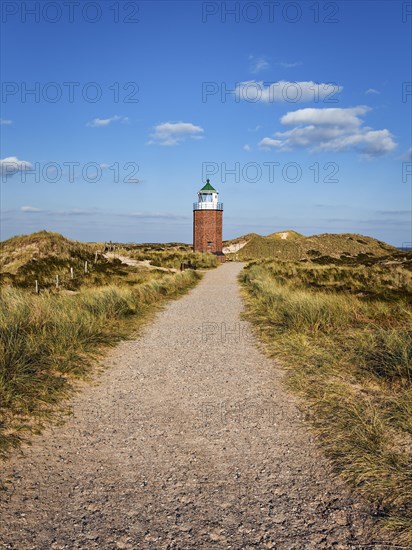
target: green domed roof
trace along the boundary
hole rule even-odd
[[[204,186],[200,191],[200,192],[205,191],[217,192],[217,190],[213,188],[214,187],[210,184],[210,180],[208,179],[207,178],[207,182]]]

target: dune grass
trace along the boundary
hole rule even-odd
[[[191,270],[174,274],[154,272],[137,273],[132,271],[120,281],[118,272],[113,280],[106,279],[107,286],[89,287],[84,285],[75,293],[42,291],[39,295],[25,289],[6,286],[1,287],[2,299],[0,305],[0,457],[5,457],[32,432],[40,429],[44,420],[54,412],[64,398],[70,395],[74,388],[76,379],[87,377],[93,370],[95,360],[107,346],[114,345],[119,339],[127,337],[142,321],[166,299],[180,295],[196,284],[201,276]]]
[[[95,252],[101,249],[102,245],[95,243],[84,243],[68,239],[61,234],[47,231],[40,231],[29,235],[16,236],[4,241],[0,242],[0,271],[3,272],[15,273],[18,269],[23,267],[27,264],[31,264],[36,261],[51,257],[58,258],[62,261],[66,261],[75,259],[88,260],[92,260]]]
[[[321,263],[329,263],[333,260],[349,261],[379,257],[391,257],[398,254],[411,257],[410,253],[402,253],[392,246],[370,237],[356,234],[324,234],[307,237],[294,232],[290,231],[287,239],[281,239],[282,233],[275,233],[265,237],[258,235],[248,240],[247,244],[236,253],[238,259],[250,261],[250,260],[271,258],[290,261],[309,260],[314,258]]]
[[[279,358],[288,372],[287,385],[301,396],[301,402],[325,451],[332,459],[338,471],[353,487],[375,505],[384,529],[402,544],[412,544],[412,307],[412,275],[410,271],[391,266],[371,268],[274,261],[264,261],[249,265],[240,275],[247,305],[246,316],[254,323],[269,355]]]
[[[180,268],[181,263],[191,264],[195,269],[202,268],[207,268],[205,269],[216,267],[219,265],[217,258],[214,254],[206,253],[196,253],[188,251],[172,250],[164,250],[158,251],[154,250],[148,251],[129,251],[128,255],[137,260],[150,260],[151,265],[155,266],[178,269]]]

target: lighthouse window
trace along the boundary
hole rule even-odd
[[[208,241],[207,245],[208,243],[208,246],[212,246],[213,244],[213,242],[212,241]]]

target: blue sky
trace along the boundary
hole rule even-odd
[[[135,242],[192,241],[192,203],[207,176],[218,190],[224,206],[224,239],[252,231],[264,234],[291,228],[307,235],[328,232],[355,232],[373,236],[396,245],[412,241],[411,226],[411,41],[412,7],[410,2],[279,2],[248,2],[3,2],[2,6],[1,197],[2,218],[1,239],[42,229],[57,231],[75,239]]]

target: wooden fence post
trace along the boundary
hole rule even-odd
[[[38,280],[35,280],[35,291],[37,295],[39,293],[39,289]]]
[[[89,262],[85,261],[85,265],[84,270],[87,275],[88,272],[88,263]]]
[[[56,275],[56,287],[58,290],[59,286],[59,275]]]
[[[73,267],[70,267],[70,273],[71,279],[74,279],[74,272]]]

